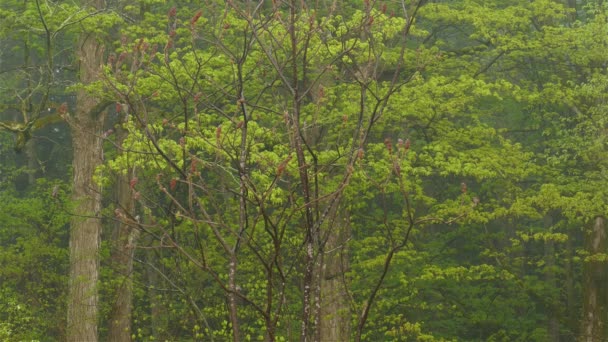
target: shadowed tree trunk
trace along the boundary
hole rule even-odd
[[[565,277],[566,301],[566,320],[568,328],[565,338],[571,340],[575,339],[577,328],[578,330],[578,314],[576,308],[577,301],[575,293],[574,257],[575,254],[573,241],[575,238],[571,232],[571,235],[566,242],[566,264],[565,268],[566,272]]]
[[[560,338],[559,313],[559,309],[558,305],[563,305],[559,301],[559,297],[548,296],[547,300],[548,300],[547,306],[549,317],[547,327],[549,335],[549,340],[553,342],[559,342]],[[550,288],[558,288],[554,270],[556,261],[555,260],[555,248],[554,241],[548,239],[545,243],[544,249],[546,266],[545,277],[545,281]],[[554,213],[547,213],[544,218],[544,225],[545,231],[550,231],[553,225],[554,217],[553,218]]]
[[[118,281],[116,292],[111,311],[108,338],[109,341],[121,342],[131,341],[132,292],[132,284],[133,258],[139,232],[129,218],[134,217],[134,199],[133,201],[134,190],[130,187],[129,176],[121,174],[118,178],[116,186],[118,209],[125,213],[125,217],[116,221],[112,239],[112,244],[111,261],[115,276]]]
[[[97,326],[98,304],[99,255],[101,226],[101,197],[100,190],[93,180],[95,169],[102,161],[102,133],[105,114],[99,107],[99,101],[84,90],[78,90],[77,95],[77,103],[74,117],[70,119],[73,143],[73,185],[74,215],[72,220],[69,246],[70,250],[70,272],[67,319],[67,341],[82,342],[97,342],[98,324]],[[76,51],[80,64],[80,81],[85,85],[97,80],[103,60],[103,47],[93,34],[82,33]]]
[[[586,262],[584,266],[583,287],[583,311],[581,335],[580,340],[586,342],[605,341],[605,329],[604,324],[606,313],[606,262],[599,260],[592,260]],[[586,249],[591,257],[602,253],[606,253],[607,240],[606,227],[606,218],[599,216],[594,219],[593,229],[586,235]]]

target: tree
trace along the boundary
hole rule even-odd
[[[67,317],[68,315],[67,341],[96,341],[98,337],[98,299],[99,257],[101,237],[101,191],[94,179],[96,169],[103,161],[102,136],[106,114],[105,109],[109,103],[100,101],[85,88],[99,80],[105,58],[105,47],[100,34],[101,26],[88,29],[83,25],[77,43],[76,53],[79,64],[79,80],[81,85],[76,92],[76,107],[73,117],[66,117],[72,129],[73,161],[73,192],[72,199],[75,204],[74,212],[79,213],[73,217],[70,230],[70,275]],[[101,10],[104,4],[101,0],[89,3],[91,13]]]
[[[386,9],[365,4],[362,10],[344,9],[348,17],[331,13],[316,18],[317,11],[292,3],[290,8],[231,5],[222,16],[205,17],[213,11],[213,3],[182,22],[176,9],[168,11],[165,38],[141,37],[139,30],[120,51],[120,63],[110,65],[107,86],[130,110],[129,136],[122,145],[126,152],[108,166],[124,170],[128,160],[145,173],[137,175],[139,182],[156,183],[157,189],[142,192],[140,203],[158,217],[156,223],[139,228],[156,239],[154,247],[174,251],[175,267],[195,267],[203,273],[183,282],[214,283],[227,300],[219,303],[215,295],[205,296],[206,310],[190,302],[209,339],[223,333],[210,322],[227,319],[234,340],[263,329],[267,339],[295,338],[290,322],[300,316],[300,340],[322,340],[321,316],[328,311],[321,290],[329,281],[321,276],[329,263],[346,298],[344,306],[331,309],[335,314],[343,311],[354,317],[353,338],[386,338],[376,324],[390,324],[373,315],[374,332],[364,333],[378,296],[389,280],[394,259],[410,254],[410,236],[467,218],[466,223],[485,222],[513,199],[489,202],[479,214],[473,188],[489,179],[510,187],[527,175],[522,162],[531,156],[482,122],[485,109],[478,110],[472,118],[467,112],[505,87],[500,82],[480,81],[474,72],[464,77],[447,73],[458,59],[444,59],[435,46],[423,44],[427,32],[412,25],[422,3],[413,3],[401,17],[391,17]],[[347,276],[348,264],[326,256],[336,249],[342,250],[342,258],[352,258],[357,275]],[[492,280],[504,279],[499,270],[488,267]],[[452,185],[446,190],[428,183],[439,180]],[[342,222],[358,222],[352,232],[346,229]],[[473,274],[486,266],[482,265],[470,268]],[[344,253],[347,243],[354,256]],[[370,225],[383,228],[368,232]],[[153,43],[164,47],[155,52]],[[454,273],[454,267],[439,271]]]

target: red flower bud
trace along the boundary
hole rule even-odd
[[[167,16],[170,18],[174,17],[176,14],[176,8],[175,6],[173,7],[168,11]]]
[[[220,144],[221,136],[222,128],[221,130],[221,125],[218,125],[216,129],[216,140],[218,145]]]
[[[133,177],[130,181],[130,183],[129,184],[131,189],[135,189],[134,188],[138,182],[138,178],[137,177]]]
[[[62,115],[66,114],[68,110],[68,106],[66,102],[64,102],[59,106],[58,111],[59,114]]]
[[[287,165],[291,159],[293,155],[289,155],[285,160],[281,162],[277,168],[277,177],[280,177],[281,175],[284,171]]]
[[[193,28],[197,21],[198,21],[202,14],[202,10],[200,10],[196,12],[194,16],[191,20],[190,23],[192,28]]]
[[[392,143],[390,139],[391,138],[385,138],[384,143],[390,154],[391,152],[392,154]]]

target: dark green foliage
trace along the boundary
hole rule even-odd
[[[12,191],[0,191],[0,200],[3,204],[0,213],[0,261],[2,265],[0,272],[2,315],[0,319],[2,326],[0,338],[4,340],[61,340],[64,332],[65,324],[65,298],[67,287],[67,245],[69,210],[66,204],[66,188],[58,182],[51,183],[39,181],[33,189],[22,198]],[[53,193],[55,186],[58,190],[54,198]]]

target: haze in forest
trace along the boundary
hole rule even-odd
[[[608,226],[608,4],[602,0],[551,0],[231,1],[90,0],[86,1],[0,1],[0,341],[591,341],[608,340]]]

